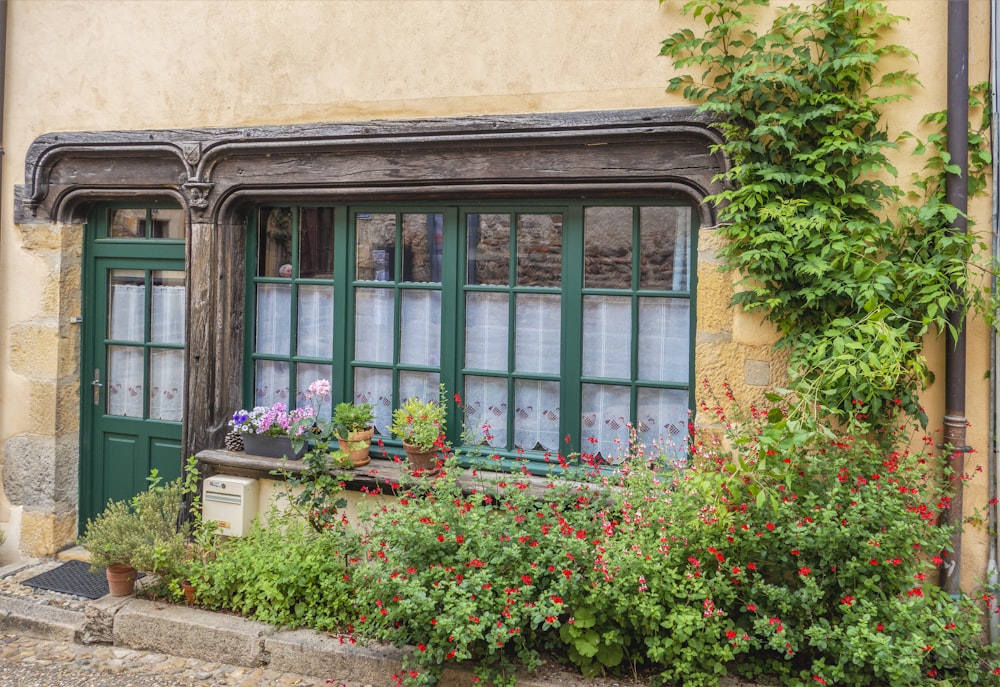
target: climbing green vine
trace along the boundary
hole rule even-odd
[[[703,25],[701,33],[682,28],[663,41],[661,52],[681,71],[695,72],[674,78],[668,86],[715,116],[726,141],[719,146],[731,161],[726,188],[709,199],[718,207],[719,231],[725,239],[724,268],[742,275],[735,303],[748,311],[762,311],[783,335],[779,345],[788,351],[790,381],[805,410],[820,407],[841,418],[864,407],[874,422],[889,422],[901,411],[927,422],[917,395],[932,380],[923,353],[924,334],[948,329],[947,313],[983,300],[969,273],[979,240],[949,230],[958,211],[944,201],[944,174],[956,171],[945,151],[944,115],[927,115],[920,124],[934,129],[922,141],[909,133],[891,140],[884,122],[884,110],[905,100],[919,83],[912,71],[883,69],[888,58],[899,64],[914,57],[907,48],[886,42],[885,35],[905,18],[889,13],[883,3],[870,0],[829,0],[802,7],[791,5],[765,9],[769,0],[691,0],[681,10]],[[970,136],[970,193],[983,188],[991,161],[982,132],[988,124],[982,85],[975,90],[971,105],[984,116]],[[909,145],[927,161],[923,172],[901,187],[893,160],[903,154],[902,145]],[[774,17],[767,29],[757,29],[760,16]]]

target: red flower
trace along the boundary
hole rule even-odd
[[[807,567],[801,567],[798,572],[799,575],[803,577],[808,577],[811,572],[811,569]]]

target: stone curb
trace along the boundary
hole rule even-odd
[[[23,634],[42,639],[75,642],[80,641],[86,620],[85,615],[79,612],[42,605],[31,601],[6,596],[0,603],[0,630],[13,634]]]
[[[136,598],[107,596],[87,604],[85,613],[52,607],[11,597],[0,597],[0,632],[84,644],[109,644],[119,648],[148,651],[204,661],[256,668],[260,667],[320,679],[328,679],[337,676],[372,687],[395,687],[392,675],[400,672],[407,650],[380,644],[352,644],[347,637],[330,635],[308,630],[285,630],[234,615]],[[559,671],[547,671],[543,674],[526,673],[518,676],[517,687],[560,687],[621,685],[622,681],[587,679],[577,674]],[[456,687],[470,684],[471,670],[458,666],[445,668],[440,687]],[[720,687],[744,687],[754,684],[730,678],[720,680]]]

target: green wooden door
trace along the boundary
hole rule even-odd
[[[178,208],[108,208],[95,212],[89,224],[84,279],[83,349],[81,378],[80,524],[102,510],[109,499],[125,499],[146,488],[149,472],[155,468],[166,481],[182,474],[181,431],[183,417],[184,387],[185,304],[184,217]]]

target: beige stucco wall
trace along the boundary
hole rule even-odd
[[[78,347],[69,318],[79,313],[79,227],[12,225],[13,185],[23,181],[25,151],[36,135],[56,131],[248,126],[271,124],[660,107],[685,104],[663,90],[672,73],[669,61],[657,56],[660,40],[681,25],[678,0],[661,5],[655,0],[141,0],[132,1],[10,0],[0,213],[0,449],[27,444],[57,477],[74,468],[65,458],[77,430],[75,368]],[[741,398],[761,393],[768,383],[781,383],[782,367],[771,351],[775,333],[755,319],[727,308],[733,278],[717,273],[716,238],[711,231],[701,231],[697,377],[728,378]],[[910,18],[892,39],[915,50],[923,87],[889,119],[892,132],[915,128],[922,112],[944,109],[946,0],[893,0],[889,6]],[[0,496],[0,524],[11,540],[0,549],[0,559],[51,552],[72,538],[65,500],[27,512]],[[967,498],[969,508],[986,502],[989,334],[979,322],[969,327],[969,441],[977,450]],[[972,81],[988,78],[988,0],[971,0]],[[985,534],[971,534],[964,572],[968,587],[985,572]],[[942,423],[941,346],[932,342],[930,354],[940,381],[925,396],[933,430]],[[980,229],[989,228],[990,202],[973,205]]]

